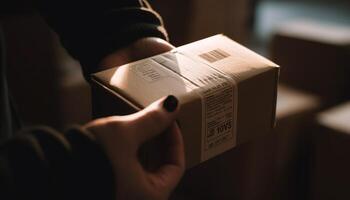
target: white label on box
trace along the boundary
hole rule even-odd
[[[202,144],[201,161],[207,160],[234,147],[236,143],[236,123],[237,89],[236,82],[229,76],[211,67],[207,64],[193,57],[180,52],[171,52],[151,58],[156,62],[179,75],[193,84],[196,89],[194,91],[202,98]],[[215,49],[206,54],[202,54],[199,56],[211,63],[212,63],[230,56],[229,54],[219,49]]]
[[[213,85],[210,87],[203,89],[203,120],[204,130],[202,134],[203,139],[202,146],[202,161],[206,160],[233,147],[235,144],[235,136],[234,138],[235,131],[234,129],[236,121],[234,121],[233,91],[233,86],[228,82],[224,82],[217,84]]]

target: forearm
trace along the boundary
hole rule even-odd
[[[46,128],[36,128],[27,131],[19,137],[15,138],[1,146],[0,163],[1,189],[1,194],[7,194],[12,199],[85,199],[114,199],[114,190],[115,188],[112,169],[109,161],[100,147],[88,133],[78,129],[72,129],[63,135],[53,130]]]
[[[167,39],[166,33],[163,27],[162,21],[158,14],[153,11],[145,1],[133,0],[101,0],[97,2],[93,1],[85,1],[79,0],[75,1],[61,0],[62,1],[55,0],[51,1],[45,0],[40,0],[38,4],[39,10],[51,27],[57,32],[61,39],[62,43],[71,55],[80,61],[86,76],[98,70],[98,63],[107,55],[141,38],[148,37],[158,37],[163,39]]]

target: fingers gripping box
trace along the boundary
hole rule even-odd
[[[92,75],[93,89],[93,107],[95,117],[129,114],[145,107],[157,99],[171,94],[177,97],[181,105],[181,110],[178,118],[185,144],[186,164],[188,168],[192,167],[224,152],[240,144],[263,135],[271,131],[274,126],[275,120],[276,95],[279,70],[277,65],[240,45],[223,35],[217,35],[179,47],[169,52],[103,71]]]

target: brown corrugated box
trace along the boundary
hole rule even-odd
[[[276,116],[276,127],[274,131],[274,138],[268,138],[274,141],[273,147],[267,147],[267,149],[273,149],[274,155],[274,168],[269,170],[269,172],[273,178],[273,187],[268,191],[272,191],[276,199],[292,200],[297,199],[305,199],[307,194],[308,181],[307,170],[309,162],[309,151],[311,135],[314,129],[314,119],[315,115],[319,110],[321,106],[321,102],[319,98],[304,91],[302,91],[280,84],[278,92]]]
[[[341,25],[303,19],[294,21],[288,22],[277,28],[277,30],[272,40],[271,47],[271,59],[283,66],[280,79],[282,83],[301,89],[319,96],[325,101],[325,107],[341,101],[349,97],[348,89],[350,86],[350,80],[347,75],[350,74],[350,27]]]
[[[350,132],[350,101],[347,102],[332,108],[319,114],[317,118],[318,128],[314,134],[313,141],[311,169],[311,200],[346,199],[350,199],[349,181],[350,179]]]
[[[92,76],[93,84],[93,98],[94,112],[96,117],[118,114],[126,114],[134,112],[148,105],[152,102],[164,96],[172,94],[178,97],[181,107],[178,121],[181,126],[185,144],[186,161],[187,167],[192,167],[232,148],[237,145],[266,134],[270,132],[274,126],[277,86],[279,71],[279,67],[275,64],[222,35],[217,35],[174,49],[173,51],[97,73]]]

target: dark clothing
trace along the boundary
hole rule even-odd
[[[6,56],[5,51],[4,36],[0,25],[0,88],[0,112],[1,110],[0,117],[0,142],[2,138],[6,138],[6,139],[10,137],[12,132],[13,132],[12,127],[12,114],[9,99],[9,94],[7,84],[6,74],[6,70],[5,66],[6,62],[5,58]]]
[[[113,199],[115,190],[114,177],[110,163],[102,149],[86,131],[76,128],[70,130],[63,134],[48,128],[40,127],[20,131],[18,135],[1,143],[0,150],[0,199],[66,199]],[[158,37],[167,39],[160,17],[151,9],[146,1],[132,0],[109,0],[89,1],[77,0],[73,1],[65,0],[38,0],[37,5],[39,11],[49,24],[58,34],[63,45],[73,57],[80,61],[86,78],[88,78],[89,74],[96,71],[98,62],[106,55],[142,37]],[[1,128],[0,138],[8,138],[12,133],[13,114],[11,111],[6,82],[4,48],[1,48],[0,85],[1,89],[0,94]]]
[[[73,1],[69,0],[38,0],[41,2],[39,6],[41,13],[46,19],[49,25],[59,34],[62,43],[72,56],[79,60],[83,68],[84,74],[88,76],[92,72],[96,71],[97,63],[105,56],[118,48],[122,47],[137,39],[148,36],[159,37],[167,40],[167,36],[162,24],[161,18],[153,11],[145,0],[109,0],[89,1],[77,0]]]
[[[37,127],[22,132],[21,135],[7,142],[1,146],[0,167],[0,195],[1,199],[10,199],[17,200],[23,199],[50,200],[105,199],[114,199],[114,178],[110,163],[100,146],[96,144],[93,138],[89,137],[88,133],[84,133],[78,129],[72,129],[63,135],[55,131],[45,127]]]

